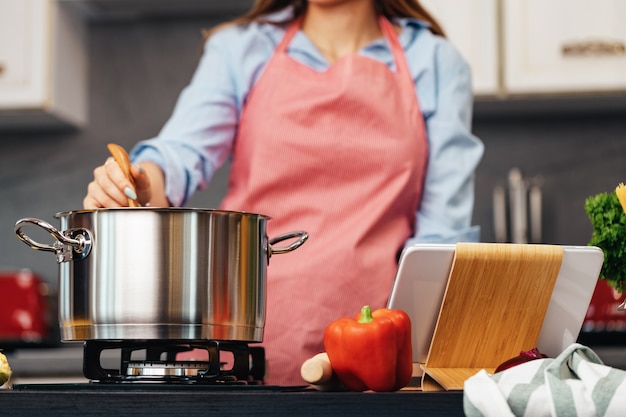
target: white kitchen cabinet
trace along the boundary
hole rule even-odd
[[[491,96],[496,95],[500,92],[499,79],[498,32],[498,13],[497,0],[422,0],[422,4],[438,21],[449,39],[469,63],[472,70],[474,92],[476,96]]]
[[[86,93],[87,68],[84,45],[85,40],[84,23],[72,13],[59,5],[56,0],[0,0],[0,128],[19,129],[66,126],[79,126],[85,123],[87,110]]]
[[[600,93],[626,91],[626,0],[502,0],[504,46],[503,67],[503,80],[507,92],[513,94]]]

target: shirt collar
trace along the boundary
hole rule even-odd
[[[412,18],[396,18],[391,21],[403,29],[399,35],[399,42],[405,50],[415,39],[419,32],[429,28],[429,23]],[[321,64],[326,63],[326,59],[318,50],[308,37],[302,32],[298,30],[289,46],[288,51],[297,55],[306,55],[310,59],[317,61]],[[393,65],[393,56],[387,41],[383,36],[362,48],[359,52],[360,55],[375,57],[389,65]],[[282,10],[268,15],[263,18],[270,22],[280,22],[288,20],[293,14],[293,8],[290,6]],[[283,30],[273,33],[277,44],[284,34]]]

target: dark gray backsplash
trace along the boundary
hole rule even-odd
[[[58,226],[54,216],[56,212],[81,208],[87,184],[92,177],[92,170],[107,157],[106,143],[115,142],[129,148],[137,141],[155,135],[169,115],[180,91],[190,79],[199,57],[201,46],[201,29],[212,26],[216,21],[208,18],[172,19],[92,23],[89,29],[90,98],[89,123],[84,129],[63,132],[14,133],[0,132],[0,269],[29,267],[54,284],[57,276],[57,264],[53,254],[31,250],[18,240],[13,231],[14,222],[23,217],[37,217]],[[611,190],[621,181],[626,181],[626,118],[620,114],[578,113],[540,118],[538,114],[525,117],[492,115],[476,118],[474,131],[486,144],[485,157],[477,172],[475,223],[482,225],[482,241],[493,241],[492,210],[492,191],[494,186],[504,181],[511,167],[520,167],[525,177],[542,177],[544,205],[543,241],[549,243],[585,245],[592,231],[583,209],[584,199],[591,194]],[[196,207],[215,207],[225,191],[227,171],[222,169],[209,190],[199,193],[188,205]],[[33,236],[50,243],[53,238],[33,232]]]
[[[477,186],[475,218],[482,228],[482,240],[493,241],[494,237],[491,200],[493,187],[505,182],[509,168],[519,167],[526,178],[537,178],[542,182],[543,200],[543,243],[585,245],[589,240],[592,228],[584,210],[584,202],[587,197],[594,194],[613,191],[619,182],[626,181],[626,117],[622,114],[578,114],[541,117],[476,118],[473,131],[485,142],[485,156],[477,172]]]

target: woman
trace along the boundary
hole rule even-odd
[[[479,228],[470,226],[473,204],[473,173],[482,155],[482,144],[470,132],[472,95],[469,67],[444,37],[436,22],[414,0],[262,0],[243,18],[214,30],[206,43],[204,54],[190,85],[182,92],[173,114],[157,138],[141,142],[132,151],[134,190],[111,159],[96,169],[83,206],[88,209],[126,205],[127,195],[151,206],[181,206],[197,189],[205,188],[213,173],[232,156],[229,190],[220,208],[269,215],[268,236],[303,229],[311,235],[305,246],[287,256],[273,258],[268,273],[267,315],[263,341],[268,361],[266,383],[283,385],[302,384],[298,369],[305,359],[323,350],[323,330],[328,323],[340,317],[355,315],[365,303],[377,308],[385,306],[397,266],[398,254],[407,243],[477,241]]]

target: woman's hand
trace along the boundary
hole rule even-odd
[[[83,201],[83,207],[86,209],[92,209],[116,207],[127,207],[129,198],[138,200],[139,204],[142,206],[151,201],[152,197],[151,179],[146,169],[139,165],[132,165],[130,171],[135,183],[134,187],[124,174],[119,166],[112,157],[109,157],[104,164],[94,169],[94,180],[88,184],[87,193]],[[157,179],[156,183],[162,186],[163,183],[161,170],[150,165],[149,170],[162,177]]]

